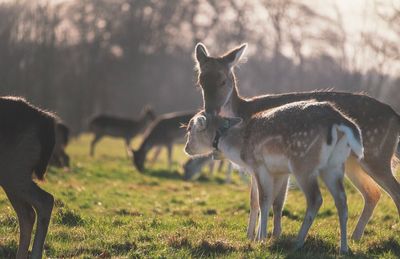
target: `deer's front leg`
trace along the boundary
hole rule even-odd
[[[253,240],[254,240],[255,236],[255,231],[257,220],[257,219],[259,212],[258,193],[257,180],[256,180],[254,175],[252,173],[250,192],[250,210],[248,226],[247,231],[247,235],[248,239]]]
[[[273,200],[274,179],[269,173],[264,166],[260,166],[256,172],[255,171],[255,175],[257,182],[258,190],[258,194],[260,210],[259,225],[257,239],[258,241],[262,241],[266,239],[267,235],[267,226],[269,210],[272,204]]]

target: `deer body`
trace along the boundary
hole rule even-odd
[[[365,151],[364,157],[360,162],[351,157],[346,164],[346,174],[354,185],[362,194],[365,202],[363,211],[351,238],[356,240],[360,239],[376,205],[380,197],[379,185],[388,193],[395,203],[400,216],[400,184],[396,181],[391,168],[391,160],[398,142],[400,131],[400,116],[389,106],[375,99],[362,94],[357,94],[328,91],[279,94],[259,96],[246,99],[239,95],[233,70],[243,55],[246,45],[241,46],[220,57],[211,57],[203,44],[197,44],[196,49],[196,56],[199,72],[199,82],[202,89],[205,112],[224,114],[241,117],[246,120],[256,113],[264,110],[273,108],[293,102],[314,99],[318,101],[328,101],[332,103],[357,123],[362,131]]]
[[[125,140],[126,148],[129,148],[130,143],[131,139],[140,133],[144,131],[149,124],[155,119],[155,115],[151,108],[145,108],[142,113],[138,120],[134,120],[107,115],[100,115],[93,118],[89,125],[90,131],[94,133],[94,137],[91,143],[90,155],[93,156],[95,151],[95,147],[98,141],[99,141],[105,136],[109,136],[113,137],[122,138]]]
[[[16,258],[28,258],[28,251],[30,244],[32,230],[36,217],[37,219],[37,227],[32,249],[31,258],[42,258],[43,248],[44,243],[47,232],[53,206],[54,199],[52,195],[41,189],[32,179],[34,174],[39,180],[43,179],[50,158],[52,153],[55,141],[55,133],[54,131],[55,119],[51,114],[40,110],[27,103],[24,99],[13,97],[0,97],[0,183],[17,214],[20,228],[20,236],[19,245]]]
[[[173,112],[175,113],[170,113],[159,116],[149,127],[144,134],[142,142],[138,150],[134,151],[132,149],[133,157],[133,162],[135,166],[141,173],[144,169],[144,165],[146,158],[147,154],[154,146],[159,148],[163,146],[167,148],[169,165],[171,168],[172,164],[172,152],[173,144],[180,141],[184,142],[185,131],[182,127],[182,125],[187,124],[190,119],[196,113],[192,112]],[[153,163],[157,157],[159,153],[160,149],[158,149],[153,159]]]
[[[304,221],[298,235],[297,246],[302,246],[306,237],[307,233],[322,202],[322,198],[318,187],[317,176],[320,174],[334,198],[339,214],[341,234],[341,252],[347,252],[347,208],[346,197],[343,185],[344,163],[352,150],[360,158],[364,157],[360,130],[357,125],[326,102],[296,102],[274,109],[258,113],[253,116],[241,127],[229,127],[220,137],[217,148],[231,161],[250,172],[257,187],[252,195],[258,196],[258,203],[260,210],[260,222],[256,239],[261,240],[266,239],[268,214],[270,208],[276,200],[282,199],[281,190],[286,188],[288,174],[292,174],[295,177],[306,197],[307,203],[307,209]],[[189,155],[210,151],[217,131],[223,132],[220,128],[222,117],[214,119],[207,115],[206,128],[201,131],[201,122],[196,117],[191,121],[189,135],[185,150]],[[253,240],[258,207],[252,205],[249,220],[248,236]],[[275,220],[274,232],[280,235],[280,218]]]

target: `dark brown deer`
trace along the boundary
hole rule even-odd
[[[257,112],[276,107],[292,102],[311,99],[331,102],[340,110],[355,120],[361,129],[364,138],[365,157],[360,161],[356,161],[351,157],[346,164],[346,174],[363,196],[365,202],[363,211],[351,238],[356,240],[360,239],[366,226],[381,195],[379,185],[387,192],[393,200],[400,215],[400,184],[396,181],[391,168],[391,160],[398,142],[400,130],[400,116],[388,105],[365,95],[340,92],[325,91],[280,94],[259,96],[247,99],[240,96],[237,88],[234,69],[239,62],[247,46],[244,44],[219,57],[210,56],[205,46],[199,42],[195,49],[195,55],[198,67],[198,80],[203,95],[204,107],[207,113],[216,113],[240,117],[246,120]]]
[[[145,130],[148,125],[156,118],[154,111],[149,107],[145,107],[142,112],[138,120],[134,120],[107,115],[100,115],[93,118],[89,125],[89,130],[95,135],[91,143],[90,154],[92,156],[94,156],[95,148],[96,144],[105,136],[110,136],[119,138],[123,138],[125,141],[127,151],[129,149],[131,139]]]
[[[44,175],[55,144],[55,120],[54,116],[31,105],[21,98],[13,97],[0,97],[0,184],[4,190],[18,216],[20,231],[20,236],[19,245],[16,258],[28,258],[28,254],[33,226],[36,218],[37,220],[37,226],[31,254],[31,258],[42,258],[43,248],[47,232],[53,206],[54,200],[53,196],[40,188],[33,180],[33,176],[40,180],[44,180]]]
[[[183,142],[186,131],[181,126],[188,123],[190,119],[196,113],[192,112],[173,112],[175,113],[170,113],[159,116],[148,128],[144,134],[143,140],[138,150],[134,151],[132,149],[133,157],[133,162],[135,166],[140,172],[144,172],[144,165],[146,158],[148,152],[154,147],[158,147],[165,146],[168,152],[168,157],[169,169],[172,165],[172,154],[173,144],[177,142]],[[158,155],[159,151],[158,150],[153,160],[154,162]]]
[[[52,156],[50,160],[50,165],[53,166],[57,167],[68,168],[70,164],[70,160],[69,156],[66,152],[65,150],[68,144],[69,140],[69,129],[67,125],[60,121],[59,120],[56,124],[55,129],[55,139],[56,137],[54,150]]]

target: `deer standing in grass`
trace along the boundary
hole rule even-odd
[[[94,156],[96,144],[105,136],[110,136],[119,138],[123,138],[125,140],[126,150],[130,149],[130,145],[131,139],[140,133],[144,131],[147,127],[156,117],[154,111],[149,107],[145,107],[142,112],[138,120],[134,120],[122,118],[117,117],[108,115],[99,115],[92,119],[89,125],[89,129],[94,135],[90,148],[90,155]]]
[[[69,140],[69,129],[66,124],[60,121],[59,120],[56,124],[55,129],[55,144],[52,156],[49,163],[53,166],[58,167],[68,168],[70,164],[70,160],[69,156],[66,152],[65,150],[68,144]]]
[[[190,122],[188,126],[188,138],[184,151],[190,155],[197,155],[219,150],[231,161],[251,173],[256,185],[252,190],[252,195],[259,195],[252,202],[258,201],[260,212],[260,220],[256,240],[264,240],[267,236],[267,227],[268,215],[270,208],[276,199],[281,199],[280,194],[282,188],[286,189],[289,173],[294,176],[306,197],[307,208],[305,217],[297,238],[296,248],[302,247],[309,229],[322,203],[322,199],[318,184],[317,177],[320,176],[327,186],[335,201],[339,216],[341,238],[340,251],[344,253],[348,251],[347,240],[347,207],[346,196],[343,184],[344,168],[344,163],[352,150],[360,160],[363,156],[363,149],[360,129],[357,125],[327,102],[309,102],[304,101],[288,104],[280,107],[255,114],[242,126],[234,127],[243,120],[239,118],[231,118],[209,115],[203,112],[196,115]],[[249,220],[248,237],[253,240],[258,210],[251,209]],[[280,222],[274,226],[274,234],[280,235]]]
[[[53,196],[40,188],[32,179],[33,175],[40,180],[44,179],[44,175],[55,144],[55,118],[49,113],[42,111],[26,102],[24,99],[15,97],[0,97],[0,183],[17,214],[20,230],[20,236],[19,245],[16,257],[20,259],[24,258],[28,258],[28,254],[33,226],[37,217],[37,227],[32,249],[31,258],[42,258],[43,247],[48,228],[54,201]]]
[[[168,153],[168,159],[169,169],[172,165],[172,155],[173,145],[177,142],[184,141],[185,131],[181,126],[188,123],[190,119],[196,113],[192,112],[175,112],[173,113],[164,114],[158,117],[148,128],[144,134],[142,143],[137,151],[131,150],[131,152],[133,155],[133,162],[135,166],[140,172],[144,172],[144,166],[147,154],[153,147],[157,147],[157,149],[151,162],[154,163],[158,156],[161,150],[160,148],[164,145],[167,149]]]
[[[388,193],[396,205],[400,216],[400,185],[392,174],[391,162],[398,142],[400,131],[400,116],[389,106],[375,99],[362,94],[327,91],[280,94],[265,95],[247,99],[240,96],[237,87],[234,69],[239,62],[248,45],[244,44],[219,57],[210,56],[205,46],[199,42],[194,50],[198,69],[198,81],[202,91],[205,112],[244,118],[245,122],[255,113],[297,101],[313,99],[320,101],[328,101],[332,103],[357,123],[362,131],[365,151],[364,158],[359,161],[351,156],[346,164],[346,175],[363,196],[364,200],[364,208],[352,236],[353,240],[359,240],[362,236],[364,229],[370,218],[381,196],[380,186]],[[280,203],[275,205],[281,207]]]

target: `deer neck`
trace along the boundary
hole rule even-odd
[[[236,79],[234,74],[232,74],[232,89],[221,109],[220,115],[229,117],[230,116],[237,116],[240,114],[241,106],[244,104],[245,100],[239,95],[237,87]]]
[[[238,165],[242,165],[243,163],[240,157],[241,150],[243,142],[242,138],[241,137],[241,129],[239,128],[233,128],[229,129],[224,131],[226,132],[220,132],[219,140],[218,142],[217,149],[224,154],[225,157],[229,160]]]

